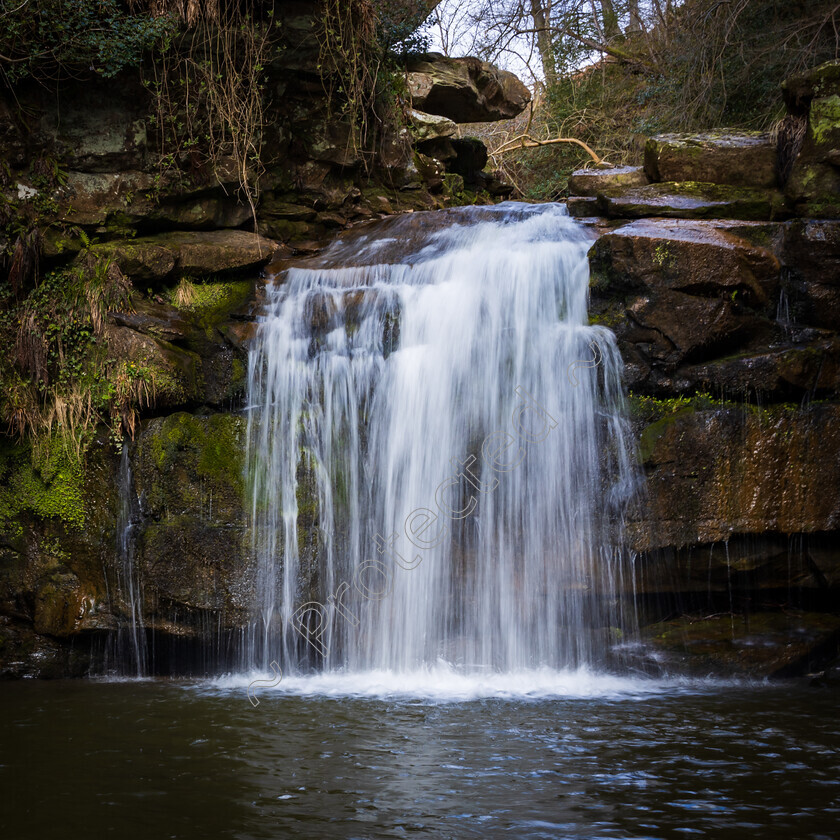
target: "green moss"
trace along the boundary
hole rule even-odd
[[[241,418],[226,414],[218,414],[200,419],[185,412],[180,412],[166,417],[158,432],[151,439],[151,452],[154,465],[159,472],[167,473],[186,459],[191,472],[199,479],[204,479],[214,484],[226,485],[240,495],[243,491],[243,446],[244,422]]]
[[[20,516],[29,513],[43,519],[57,519],[74,529],[82,529],[85,523],[83,450],[77,452],[73,446],[55,438],[43,442],[33,451],[29,443],[18,445],[4,439],[0,447],[0,529],[13,535],[21,533]]]
[[[814,99],[811,104],[810,113],[810,128],[813,139],[819,145],[832,139],[831,135],[836,132],[840,133],[840,96],[834,95],[819,99]]]
[[[198,327],[210,329],[223,321],[230,313],[243,305],[251,296],[253,285],[251,280],[235,281],[218,281],[211,279],[199,281],[183,278],[178,286],[168,292],[169,301],[181,311],[189,314]]]

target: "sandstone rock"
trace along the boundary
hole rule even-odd
[[[648,138],[645,147],[645,171],[652,181],[690,181],[748,187],[775,188],[777,181],[777,158],[776,145],[769,134],[721,132],[694,134],[665,134]]]
[[[204,232],[174,232],[130,240],[125,240],[100,246],[100,251],[112,257],[125,274],[143,279],[161,279],[176,271],[181,274],[197,276],[252,270],[268,262],[277,247],[275,243],[256,234],[238,230],[220,230]]]
[[[424,141],[417,144],[417,150],[429,157],[443,162],[447,162],[457,157],[457,153],[450,138],[442,138],[433,140]]]
[[[606,189],[612,189],[624,187],[634,187],[645,186],[649,184],[649,180],[642,167],[625,166],[603,169],[580,169],[572,173],[569,180],[569,188],[571,195],[588,197],[595,196]]]
[[[646,521],[633,524],[634,544],[642,549],[718,542],[736,534],[835,532],[840,526],[840,497],[837,492],[837,477],[840,473],[840,436],[825,431],[839,427],[840,405],[822,403],[805,410],[737,408],[725,408],[695,411],[690,408],[665,417],[648,426],[642,435],[641,450],[647,473]]]
[[[596,197],[589,197],[573,196],[567,199],[566,205],[570,215],[577,218],[593,218],[599,216],[600,212],[599,204]]]
[[[657,662],[667,670],[676,669],[682,672],[703,676],[713,674],[718,676],[785,677],[807,674],[836,655],[840,636],[840,617],[823,613],[792,611],[762,612],[738,616],[683,617],[651,625],[643,629],[642,638],[657,654]]]
[[[457,125],[449,118],[421,112],[415,109],[409,109],[408,118],[411,124],[412,134],[417,142],[430,141],[445,138],[450,138],[457,135]]]
[[[760,320],[743,315],[729,300],[716,298],[702,298],[674,291],[663,291],[653,296],[636,299],[628,308],[627,313],[634,322],[651,333],[654,345],[651,349],[652,356],[666,366],[673,366],[688,361],[712,358],[728,351],[760,328]]]
[[[144,297],[135,296],[132,302],[134,312],[129,313],[119,312],[109,312],[109,320],[116,325],[126,327],[141,333],[170,342],[175,341],[185,341],[193,331],[193,327],[189,323],[175,307],[165,304],[152,301]]]
[[[658,183],[642,187],[606,191],[597,196],[599,211],[611,218],[638,218],[650,216],[658,216],[666,218],[768,220],[784,218],[789,215],[784,197],[780,192],[773,190],[728,186],[710,183],[690,182]]]
[[[443,176],[445,172],[443,164],[439,161],[417,152],[415,155],[415,165],[419,174],[428,189],[432,192],[439,192],[443,187]]]
[[[147,614],[152,614],[149,624],[166,618],[170,606],[215,613],[228,625],[241,617],[247,605],[247,580],[249,557],[245,541],[243,498],[244,419],[223,413],[201,417],[181,413],[150,421],[139,437],[134,462],[136,490],[143,503],[137,562],[142,581]]]
[[[105,328],[109,351],[114,357],[134,364],[148,384],[148,403],[158,408],[173,407],[201,403],[203,396],[203,384],[201,374],[201,360],[196,353],[176,347],[168,342],[135,331],[129,328],[110,324]]]
[[[749,351],[736,356],[679,369],[675,376],[687,379],[696,390],[742,398],[746,397],[771,398],[775,401],[790,399],[800,400],[805,395],[819,397],[836,395],[840,390],[840,340],[825,338],[795,347],[763,352]]]
[[[692,294],[736,297],[753,307],[762,308],[770,302],[775,306],[778,291],[780,263],[771,251],[753,245],[744,239],[716,226],[711,222],[653,219],[633,222],[601,237],[595,244],[589,256],[595,284],[604,287],[624,288],[671,289]]]
[[[432,53],[409,63],[407,78],[413,106],[417,110],[446,117],[456,122],[482,122],[513,118],[523,111],[531,99],[530,91],[516,76],[477,58],[449,58]]]
[[[114,261],[125,275],[138,283],[160,280],[172,274],[176,264],[177,252],[170,248],[151,239],[127,239],[95,246],[94,253]]]
[[[810,101],[807,131],[803,144],[793,163],[785,190],[787,195],[794,202],[798,215],[820,218],[840,218],[840,169],[835,162],[840,154],[840,94],[835,93],[829,96],[821,96]]]
[[[455,139],[451,141],[456,153],[456,158],[448,163],[448,170],[462,176],[466,184],[475,184],[478,176],[487,164],[488,156],[487,148],[482,141],[476,138],[469,137],[467,138]]]

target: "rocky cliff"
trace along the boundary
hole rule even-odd
[[[289,3],[282,12],[290,43],[269,71],[276,94],[256,216],[241,196],[236,172],[190,170],[188,155],[174,178],[160,173],[141,84],[132,81],[68,87],[59,104],[35,88],[22,88],[26,120],[8,103],[2,136],[7,216],[39,222],[42,275],[95,265],[110,273],[106,287],[129,291],[107,309],[92,339],[102,351],[91,381],[104,380],[116,425],[96,429],[82,462],[6,437],[0,452],[0,668],[5,676],[81,674],[106,668],[132,611],[121,553],[130,549],[141,592],[140,606],[154,672],[199,672],[228,662],[250,598],[250,545],[242,484],[244,383],[263,266],[278,272],[292,256],[310,254],[343,227],[383,215],[482,200],[509,192],[485,168],[483,146],[460,136],[453,120],[501,118],[524,108],[528,94],[516,80],[475,59],[424,58],[406,67],[405,117],[381,135],[373,159],[353,154],[348,126],[331,114],[318,72],[310,3]],[[584,170],[574,176],[569,208],[593,229],[591,319],[615,330],[623,357],[646,489],[627,523],[637,571],[634,590],[650,642],[688,667],[782,673],[806,670],[836,644],[840,460],[837,401],[840,378],[840,225],[836,203],[835,65],[787,83],[791,122],[778,138],[734,133],[650,138],[642,168]],[[315,557],[318,506],[313,493],[299,500],[298,539],[305,557]],[[14,267],[24,261],[31,234],[7,224]],[[122,444],[131,452],[131,479],[119,476]],[[20,414],[24,404],[10,383],[6,401]],[[70,352],[44,329],[45,347]],[[11,356],[28,332],[20,322]]]
[[[579,215],[599,214],[594,223],[601,234],[590,253],[592,318],[615,330],[625,362],[630,405],[646,479],[645,494],[629,523],[632,544],[638,553],[636,586],[651,619],[687,614],[678,628],[657,625],[648,632],[656,643],[706,667],[744,668],[761,673],[788,672],[794,659],[806,668],[805,649],[779,660],[750,656],[761,630],[729,626],[729,616],[771,610],[820,648],[835,649],[838,575],[840,571],[840,440],[838,432],[840,381],[840,239],[836,150],[840,145],[840,123],[826,116],[840,96],[838,65],[832,62],[784,84],[790,114],[777,136],[731,132],[653,137],[646,143],[644,167],[583,170],[572,177],[571,211]],[[777,652],[794,643],[777,628],[767,646]],[[719,614],[727,615],[723,633]]]

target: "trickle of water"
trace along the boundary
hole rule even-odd
[[[130,458],[127,444],[123,444],[120,465],[118,485],[120,505],[116,527],[118,556],[119,560],[117,581],[118,591],[125,613],[120,627],[113,635],[106,656],[105,670],[124,676],[144,677],[148,671],[146,636],[142,612],[142,596],[136,564],[136,527],[140,519],[139,504],[135,491]]]
[[[267,302],[249,364],[248,437],[253,550],[257,565],[254,620],[243,645],[241,666],[263,668],[276,658],[288,672],[307,668],[408,671],[443,663],[475,672],[598,665],[628,622],[619,605],[627,558],[622,548],[623,512],[635,484],[622,411],[621,360],[609,329],[587,325],[589,234],[558,205],[507,204],[394,218],[331,247],[321,258],[288,270],[267,287]]]

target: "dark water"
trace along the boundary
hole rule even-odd
[[[81,681],[0,685],[0,789],[3,838],[350,838],[674,838],[837,838],[840,834],[840,726],[837,691],[797,686],[670,688],[651,694],[531,700],[492,698],[455,702],[267,694],[257,709],[248,704],[244,691],[162,681],[111,683]]]

